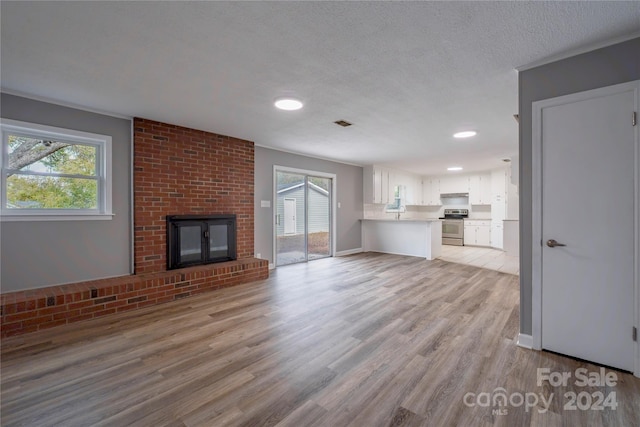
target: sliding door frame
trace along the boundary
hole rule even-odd
[[[336,224],[337,212],[337,175],[332,173],[309,170],[277,165],[273,165],[273,210],[272,221],[273,231],[272,235],[273,239],[272,243],[274,266],[277,267],[277,228],[276,224],[277,216],[277,203],[278,199],[277,186],[277,172],[284,172],[300,174],[306,177],[310,176],[331,179],[330,218],[330,234],[329,238],[330,242],[330,250],[329,257],[335,256],[336,250],[336,240],[337,228]],[[308,197],[305,196],[305,242],[306,262],[308,262],[308,243],[307,239],[308,235]],[[307,190],[307,185],[305,185],[305,195]]]

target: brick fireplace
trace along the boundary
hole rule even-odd
[[[143,119],[135,118],[134,123],[134,170],[133,179],[134,201],[134,271],[133,275],[2,294],[2,337],[40,330],[64,324],[170,301],[211,290],[268,278],[268,261],[254,258],[254,146],[252,142],[216,134]],[[167,215],[236,215],[236,260],[171,270],[167,270]]]
[[[166,271],[166,215],[179,215],[235,214],[237,218],[237,260],[253,257],[254,235],[254,150],[252,142],[206,132],[135,118],[134,123],[134,226],[135,274]]]

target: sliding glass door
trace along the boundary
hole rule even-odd
[[[307,261],[331,256],[332,231],[332,194],[333,182],[331,177],[315,176],[308,173],[275,169],[276,214],[275,229],[276,265],[278,266]]]
[[[331,226],[331,195],[332,181],[330,178],[326,178],[311,176],[307,176],[307,192],[308,196],[307,211],[307,222],[308,226],[307,239],[307,255],[309,260],[327,257],[331,255],[330,249],[331,243],[330,234]]]

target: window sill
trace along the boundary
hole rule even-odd
[[[36,221],[62,221],[107,220],[111,220],[115,214],[41,214],[32,215],[24,214],[17,215],[13,214],[2,214],[0,217],[0,222],[13,222]]]

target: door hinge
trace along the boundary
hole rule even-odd
[[[637,124],[637,113],[635,112],[633,112],[632,117],[632,126],[636,126]]]
[[[632,338],[633,336],[633,341],[637,341],[637,328],[635,327],[633,327]]]

